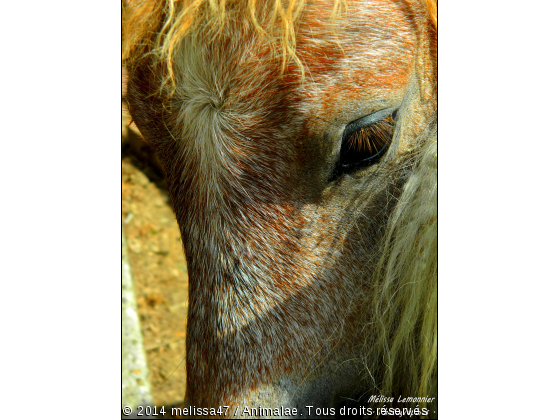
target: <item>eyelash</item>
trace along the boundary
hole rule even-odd
[[[391,116],[388,116],[387,118],[373,125],[361,128],[356,131],[343,141],[342,150],[343,153],[347,153],[352,152],[358,154],[367,154],[374,157],[373,153],[379,154],[387,144],[391,141],[395,126],[395,122]]]
[[[359,128],[345,137],[342,141],[340,156],[339,172],[350,172],[361,167],[373,165],[379,161],[386,151],[392,139],[396,123],[391,114],[388,117],[374,124],[364,127]]]

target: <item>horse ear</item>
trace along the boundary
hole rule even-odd
[[[426,5],[430,19],[433,23],[437,30],[437,0],[425,0]]]
[[[122,65],[121,74],[121,80],[122,84],[121,91],[121,96],[123,103],[125,100],[127,92],[128,80],[128,73],[127,69],[123,66]]]
[[[123,65],[121,75],[121,94],[122,122],[122,134],[121,139],[122,143],[131,143],[134,149],[141,147],[141,146],[145,147],[145,142],[130,114],[128,100],[127,101],[128,82],[129,78],[127,69]]]
[[[436,0],[425,0],[428,14],[427,19],[429,20],[421,34],[420,37],[416,62],[417,66],[418,78],[420,85],[420,93],[423,100],[429,101],[437,97],[437,4]]]
[[[131,119],[128,108],[128,103],[126,98],[127,94],[128,84],[128,73],[125,67],[122,65],[121,74],[121,97],[122,119],[122,134],[121,138],[123,143],[125,143],[128,137],[128,127],[130,123]]]

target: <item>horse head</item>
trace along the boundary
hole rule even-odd
[[[154,150],[164,170],[183,241],[189,276],[185,407],[214,408],[228,406],[226,416],[287,416],[294,412],[261,411],[281,407],[296,409],[297,417],[333,414],[352,400],[363,407],[372,393],[386,398],[435,396],[436,379],[437,299],[436,289],[437,213],[436,203],[437,75],[435,4],[431,1],[399,0],[346,1],[254,1],[201,0],[182,2],[131,2],[124,6],[124,56],[129,75],[127,99],[133,119]]]

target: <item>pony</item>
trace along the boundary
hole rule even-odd
[[[367,1],[305,0],[133,0],[123,3],[123,64],[128,74],[126,99],[132,118],[153,149],[167,179],[171,201],[180,228],[189,277],[187,333],[185,416],[261,417],[372,416],[437,417],[437,6],[434,0],[371,0]]]

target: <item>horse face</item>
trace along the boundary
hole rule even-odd
[[[303,11],[296,36],[297,53],[306,75],[296,63],[289,63],[283,72],[277,51],[245,21],[230,25],[214,38],[202,30],[184,38],[172,66],[178,81],[170,101],[160,98],[154,76],[157,67],[139,65],[130,73],[128,92],[131,114],[147,140],[153,145],[166,174],[172,200],[181,231],[189,276],[189,299],[187,333],[187,406],[293,407],[308,415],[306,406],[333,407],[340,398],[361,394],[362,363],[360,357],[362,328],[369,319],[367,285],[376,266],[379,243],[388,216],[407,178],[410,151],[435,110],[435,38],[422,3],[379,1],[349,2],[347,12],[331,23],[332,4],[311,1]]]

